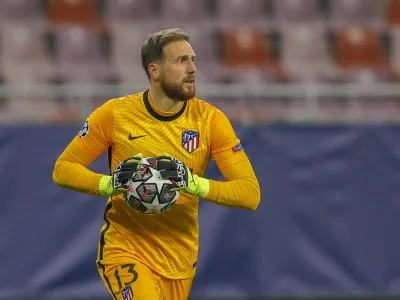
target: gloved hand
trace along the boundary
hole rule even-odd
[[[184,163],[164,152],[162,156],[156,157],[156,164],[152,167],[160,171],[160,175],[165,179],[169,179],[173,182],[168,189],[168,190],[172,191],[181,190],[189,194],[196,195],[204,198],[208,195],[210,186],[209,180],[201,177],[192,173],[189,169]]]
[[[99,190],[101,195],[109,195],[114,196],[124,192],[128,190],[128,185],[127,187],[128,180],[134,176],[140,165],[141,160],[142,156],[142,153],[139,153],[134,156],[119,163],[115,168],[112,176],[104,176],[100,179],[99,186]]]

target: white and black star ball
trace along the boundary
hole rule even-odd
[[[82,138],[86,137],[88,135],[89,131],[89,124],[87,119],[86,121],[83,125],[79,132],[78,133],[79,137]]]

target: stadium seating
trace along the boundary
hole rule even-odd
[[[104,18],[106,22],[117,23],[124,23],[128,22],[133,23],[148,22],[154,19],[154,15],[153,8],[151,4],[152,1],[146,0],[106,0],[105,3],[104,14]]]
[[[336,43],[335,51],[337,62],[340,68],[347,69],[362,68],[375,69],[383,69],[388,67],[387,61],[384,55],[382,44],[379,37],[379,33],[373,30],[357,27],[353,27],[338,31],[335,35]]]
[[[318,0],[283,0],[281,1],[276,1],[276,14],[277,20],[287,22],[294,23],[308,23],[311,21],[315,22],[322,19],[322,13],[318,5]]]
[[[316,26],[304,25],[300,26],[296,25],[282,27],[282,41],[281,62],[282,66],[289,77],[297,80],[318,77],[326,79],[332,79],[335,74],[335,66],[334,61],[330,53],[330,49],[329,32],[322,27]]]
[[[224,34],[224,59],[226,66],[230,67],[245,66],[267,66],[275,63],[271,54],[269,47],[267,33],[264,31],[245,27],[227,31]]]
[[[105,79],[114,74],[113,69],[109,63],[104,44],[104,38],[103,34],[95,29],[89,27],[75,26],[70,27],[53,29],[54,39],[54,44],[56,55],[56,59],[58,63],[60,78],[65,81],[78,83],[89,82]]]
[[[254,0],[250,1],[244,0],[216,0],[214,6],[215,4],[215,13],[216,21],[219,26],[230,28],[231,27],[240,26],[244,24],[248,26],[256,27],[265,26],[268,24],[266,10],[264,4],[265,1],[259,0]]]
[[[400,1],[396,0],[388,0],[388,2],[386,8],[385,10],[384,8],[384,15],[386,16],[387,20],[387,24],[390,26],[396,26],[400,24]]]
[[[56,25],[61,24],[92,24],[98,22],[100,20],[96,5],[94,0],[50,0],[48,4],[49,4],[49,18],[52,23]]]
[[[381,11],[380,7],[381,5],[380,1],[370,0],[335,0],[330,2],[330,11],[329,16],[332,23],[338,26],[345,26],[357,24],[368,25],[379,25],[381,21]]]
[[[43,4],[41,0],[32,0],[28,1],[22,0],[4,0],[0,2],[0,24],[10,22],[10,23],[39,22],[46,20],[46,15]]]
[[[46,48],[45,40],[46,36],[46,32],[44,28],[40,26],[37,27],[33,26],[28,27],[20,25],[19,26],[5,27],[0,27],[0,34],[2,49],[0,55],[1,75],[6,82],[17,84],[22,83],[43,84],[49,81],[53,78],[54,69]]]
[[[175,25],[188,23],[191,24],[197,24],[197,27],[210,22],[210,15],[207,9],[206,2],[205,0],[194,0],[190,1],[182,0],[165,0],[161,2],[161,7],[159,17],[159,22],[163,23],[167,27],[175,27]]]
[[[139,88],[147,87],[148,80],[142,68],[140,58],[140,48],[149,33],[165,28],[176,27],[182,28],[190,34],[190,41],[197,56],[197,84],[218,83],[230,83],[261,84],[271,82],[291,82],[296,83],[319,82],[358,82],[368,80],[375,82],[397,82],[400,69],[400,35],[398,26],[400,22],[400,0],[381,1],[369,0],[207,0],[49,0],[2,0],[0,4],[0,80],[6,84],[44,84],[57,82],[73,84],[90,83],[98,84],[117,83]],[[299,111],[304,101],[290,98],[283,100],[273,96],[262,99],[256,96],[245,98],[240,96],[216,101],[231,111],[233,102],[238,108],[245,107],[241,101],[253,101],[257,109],[250,109],[250,114],[256,120],[279,119],[283,111]],[[323,115],[337,116],[347,105],[345,100],[332,97],[325,104],[319,103],[317,107]],[[387,114],[396,102],[391,99],[380,103]],[[75,100],[67,104],[73,106],[80,101]],[[269,116],[273,110],[277,116]]]
[[[388,50],[390,54],[389,58],[391,67],[392,67],[395,73],[395,74],[399,74],[400,70],[400,28],[394,28],[392,29],[391,29],[389,34],[390,36],[390,46]]]

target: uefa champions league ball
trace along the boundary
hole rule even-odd
[[[167,191],[168,185],[172,183],[171,180],[162,178],[159,171],[152,167],[152,161],[154,164],[155,158],[142,158],[139,168],[132,179],[127,182],[128,190],[125,194],[126,200],[130,207],[139,212],[145,214],[161,214],[171,208],[177,201],[180,195],[180,191]]]

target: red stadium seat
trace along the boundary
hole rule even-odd
[[[391,25],[396,26],[400,24],[400,1],[398,0],[389,0],[387,1],[386,10],[386,19],[387,23]]]
[[[49,17],[51,22],[55,24],[75,23],[80,24],[89,24],[98,23],[100,20],[96,5],[94,0],[49,0]]]
[[[336,33],[336,52],[337,62],[342,69],[361,68],[384,68],[388,67],[388,63],[383,54],[383,48],[379,38],[379,33],[373,30],[357,27],[347,28]]]
[[[230,30],[224,33],[224,48],[223,46],[224,59],[226,66],[230,67],[253,66],[265,67],[268,66],[275,65],[276,63],[269,50],[267,34],[261,30],[246,28],[239,28],[241,29]]]

